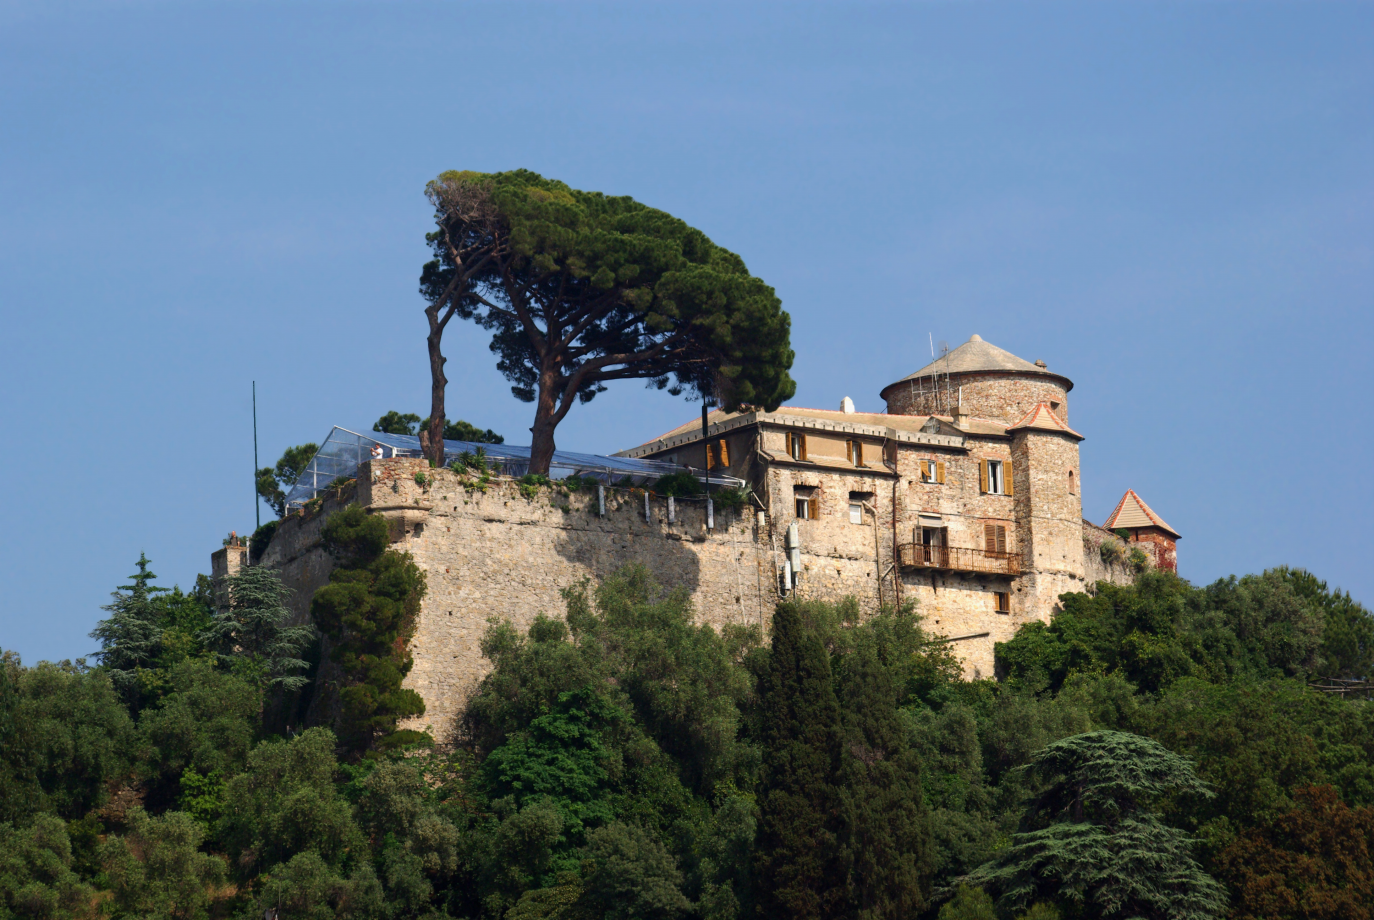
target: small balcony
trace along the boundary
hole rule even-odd
[[[925,544],[907,543],[899,546],[899,557],[901,568],[905,570],[932,569],[950,571],[1012,576],[1021,574],[1021,558],[1019,553],[996,552],[967,548]]]

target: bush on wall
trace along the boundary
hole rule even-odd
[[[421,739],[421,733],[395,730],[400,719],[424,714],[424,702],[416,692],[400,685],[413,664],[407,643],[413,634],[420,604],[426,589],[425,578],[409,554],[390,549],[387,524],[381,517],[369,515],[356,503],[330,516],[322,531],[323,544],[340,565],[330,575],[330,583],[317,590],[311,604],[312,618],[332,642],[330,657],[342,670],[339,736],[345,745],[355,751],[391,748]]]

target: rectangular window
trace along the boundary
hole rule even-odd
[[[730,463],[729,458],[728,443],[725,439],[721,439],[707,444],[707,456],[710,469],[715,469],[728,467]]]
[[[942,460],[919,460],[921,482],[927,484],[943,484],[945,480],[945,465]]]
[[[1001,495],[1012,495],[1012,463],[1008,461],[984,459],[980,461],[980,488],[983,493]]]
[[[794,487],[794,499],[796,518],[804,520],[815,520],[819,518],[819,490],[813,487]]]
[[[797,497],[795,500],[795,514],[798,519],[811,519],[812,501],[807,497]]]
[[[863,456],[863,446],[861,441],[851,439],[846,442],[847,446],[847,456],[849,461],[856,467],[861,467],[864,465]]]
[[[995,609],[997,613],[1006,614],[1010,614],[1010,596],[1009,592],[995,592]]]
[[[787,453],[792,459],[801,461],[807,459],[806,452],[806,439],[804,434],[790,433],[786,434]]]
[[[875,498],[874,492],[852,491],[848,494],[849,523],[860,524],[864,523],[865,502],[872,508]]]
[[[1000,525],[988,523],[985,527],[985,550],[990,553],[1007,553],[1006,529],[1004,525]]]

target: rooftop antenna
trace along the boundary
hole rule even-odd
[[[256,426],[256,382],[252,381],[252,405],[254,448],[254,494],[255,516],[255,527],[260,527],[260,502],[257,493],[256,483],[258,467],[258,444]]]
[[[933,341],[933,333],[928,332],[928,336],[930,339],[930,343],[931,355],[933,361],[935,357],[935,351]]]

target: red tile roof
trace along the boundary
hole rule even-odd
[[[1046,403],[1039,403],[1028,412],[1015,424],[1007,428],[1008,432],[1023,428],[1032,428],[1066,433],[1080,440],[1084,439],[1082,435],[1072,429],[1060,419]]]

